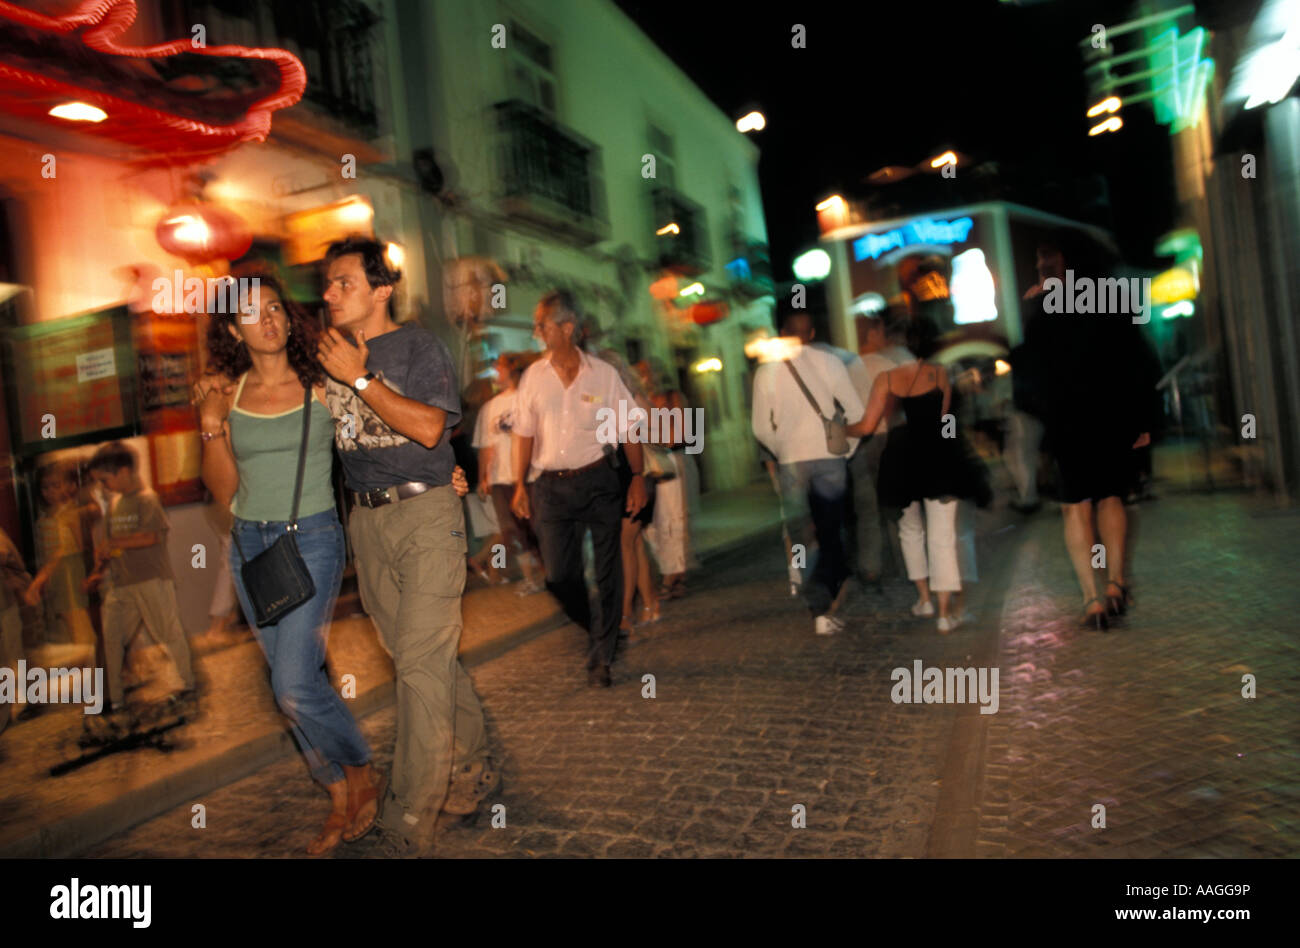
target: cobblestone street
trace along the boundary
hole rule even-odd
[[[493,829],[487,812],[476,826],[445,830],[436,853],[444,857],[551,856],[1146,856],[1295,855],[1300,846],[1296,650],[1290,636],[1295,608],[1296,518],[1257,511],[1244,496],[1180,496],[1141,507],[1132,577],[1139,605],[1123,627],[1103,635],[1075,628],[1077,600],[1055,513],[1046,509],[1031,520],[1001,518],[980,547],[982,581],[973,592],[974,620],[946,638],[907,612],[911,587],[895,581],[881,594],[858,590],[846,603],[847,628],[837,637],[817,638],[803,605],[788,596],[777,536],[713,564],[685,599],[668,603],[650,641],[621,647],[612,690],[586,687],[580,632],[568,625],[471,670],[488,715],[493,747],[504,768],[505,828]],[[192,829],[189,803],[95,847],[93,857],[296,857],[316,833],[328,804],[296,758],[193,800],[206,806],[207,828]],[[920,660],[925,667],[998,666],[1001,707],[983,716],[974,704],[894,704],[891,671]],[[386,768],[393,744],[392,708],[368,716],[362,726]],[[1256,675],[1259,698],[1243,700],[1241,675]],[[1092,829],[1094,803],[1107,807],[1107,828]],[[376,854],[363,844],[337,850],[340,858]],[[791,825],[797,805],[806,810],[806,829]],[[654,675],[655,697],[643,697],[644,675]]]

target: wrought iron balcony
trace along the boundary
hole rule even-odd
[[[654,249],[659,267],[690,275],[704,273],[711,265],[705,210],[672,188],[663,187],[652,191],[652,219],[656,228]],[[657,232],[666,228],[671,228],[662,234]]]
[[[498,142],[497,150],[501,209],[507,214],[584,244],[596,243],[609,237],[599,146],[557,123],[550,115],[518,99],[496,103]]]

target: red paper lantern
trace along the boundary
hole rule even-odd
[[[705,325],[725,319],[729,313],[729,304],[722,301],[716,302],[703,302],[697,303],[690,307],[689,313],[694,322],[699,325]]]
[[[251,231],[241,218],[232,212],[211,204],[189,203],[172,206],[156,226],[156,238],[163,249],[196,265],[220,259],[235,260],[243,256],[251,246],[253,237]]]

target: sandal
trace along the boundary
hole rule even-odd
[[[1101,598],[1095,597],[1085,603],[1085,612],[1080,625],[1085,628],[1093,628],[1097,631],[1107,631],[1109,627],[1107,611]],[[1094,603],[1103,605],[1102,610],[1095,612],[1089,612],[1087,608]]]
[[[641,611],[640,622],[641,625],[646,625],[654,623],[661,619],[661,609],[660,604],[657,600],[653,607],[643,606]]]
[[[332,811],[317,838],[308,846],[306,851],[309,856],[316,857],[322,856],[331,852],[339,846],[343,839],[343,832],[349,827],[351,820],[347,814],[336,811]],[[332,844],[325,845],[318,849],[314,848],[333,834],[337,834]]]
[[[388,783],[388,775],[381,771],[378,775],[378,780],[372,785],[361,791],[355,802],[349,805],[347,816],[347,826],[351,826],[357,815],[365,805],[372,801],[376,801],[375,814],[361,831],[353,833],[344,833],[341,838],[344,842],[351,843],[357,842],[372,832],[375,828],[378,822],[379,813]]]

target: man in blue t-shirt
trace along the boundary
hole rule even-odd
[[[461,419],[457,382],[448,349],[436,336],[413,322],[400,325],[390,317],[390,299],[401,274],[389,268],[380,242],[351,237],[332,245],[324,258],[331,328],[322,335],[318,359],[329,374],[326,397],[336,423],[335,438],[353,508],[348,522],[361,598],[395,664],[397,679],[397,732],[389,797],[382,802],[378,823],[416,850],[429,849],[438,812],[470,816],[500,780],[488,756],[482,710],[470,680],[458,659],[466,565],[466,538],[462,504],[451,484],[455,462],[447,434]],[[353,834],[365,825],[360,813]]]

